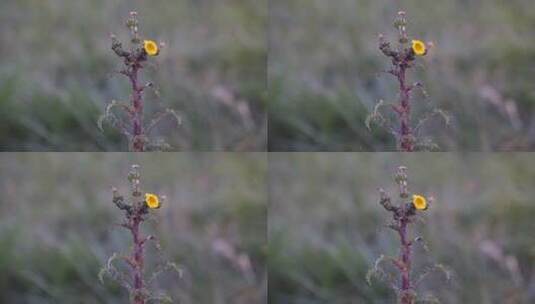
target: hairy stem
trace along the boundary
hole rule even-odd
[[[144,133],[143,122],[143,104],[142,95],[143,87],[140,86],[138,82],[138,76],[141,65],[138,63],[133,65],[129,74],[129,78],[131,82],[133,94],[132,95],[133,120],[132,124],[133,132],[132,131],[133,139],[132,148],[134,152],[142,152],[145,150],[145,146],[143,137]]]
[[[143,241],[143,237],[140,231],[140,225],[142,221],[142,218],[138,216],[134,216],[131,220],[131,231],[133,239],[134,245],[132,255],[132,259],[134,262],[132,266],[133,270],[134,294],[134,304],[145,304],[145,298],[143,294],[144,285],[143,272],[144,266]]]
[[[411,244],[407,237],[408,229],[408,219],[401,219],[400,222],[398,231],[400,236],[401,246],[400,258],[402,267],[400,268],[401,274],[401,291],[400,300],[401,304],[413,304],[413,299],[412,295],[410,291],[411,287],[410,275],[411,269]]]
[[[399,66],[399,70],[397,74],[399,82],[400,92],[400,105],[398,113],[400,118],[400,134],[399,145],[402,151],[406,152],[410,152],[414,151],[414,145],[412,137],[412,132],[410,124],[410,87],[406,83],[406,71],[407,67],[404,63]]]

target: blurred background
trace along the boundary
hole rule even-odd
[[[266,302],[267,288],[267,271],[265,266],[266,224],[266,157],[261,154],[165,154],[63,153],[59,154],[39,153],[18,154],[4,153],[0,156],[0,242],[0,302],[17,304],[66,303],[128,303],[127,292],[108,279],[102,285],[98,279],[98,272],[113,252],[122,253],[129,251],[131,237],[127,231],[113,225],[120,222],[123,213],[113,205],[111,187],[115,186],[128,198],[130,186],[126,178],[132,164],[141,164],[142,187],[144,191],[168,196],[165,205],[156,211],[152,220],[145,223],[143,229],[146,234],[151,233],[160,238],[163,258],[178,264],[182,269],[182,279],[174,272],[165,273],[156,282],[154,291],[164,290],[174,299],[173,303],[230,303],[245,304]],[[152,246],[147,246],[147,272],[154,265],[159,254]]]
[[[425,58],[419,58],[417,67],[409,75],[411,81],[422,81],[429,96],[427,100],[418,92],[414,99],[415,109],[421,111],[439,107],[451,115],[451,124],[446,128],[440,118],[429,122],[423,130],[422,138],[431,137],[442,151],[535,150],[535,87],[532,80],[535,70],[535,13],[532,0],[460,0],[442,1],[396,0],[270,0],[269,53],[268,75],[270,92],[269,117],[269,145],[271,150],[282,151],[294,150],[337,151],[393,151],[396,147],[394,139],[378,126],[370,132],[365,125],[365,119],[379,99],[389,103],[396,101],[396,79],[386,74],[380,74],[391,62],[378,51],[378,34],[383,33],[391,41],[398,39],[392,22],[400,9],[406,10],[409,22],[408,30],[411,37],[433,42],[435,46]]]
[[[426,278],[419,291],[420,296],[428,298],[432,294],[443,303],[533,303],[535,299],[535,206],[533,182],[535,178],[535,167],[531,165],[533,157],[528,154],[460,154],[442,153],[411,155],[387,153],[359,153],[355,154],[333,153],[281,153],[270,155],[269,250],[268,258],[269,276],[269,303],[297,303],[302,304],[325,303],[395,303],[395,294],[381,281],[373,280],[370,287],[366,281],[366,274],[380,255],[398,256],[399,237],[386,226],[391,215],[380,206],[378,188],[383,187],[396,200],[398,193],[392,176],[400,165],[408,166],[409,191],[435,197],[435,201],[428,211],[422,214],[412,235],[422,237],[427,247],[415,245],[413,263],[417,274],[425,266],[441,262],[454,275],[449,283],[440,272]]]
[[[0,4],[0,55],[2,59],[0,71],[0,150],[61,151],[123,151],[128,149],[127,141],[108,125],[103,134],[97,127],[98,118],[111,100],[129,100],[129,83],[125,77],[113,73],[122,63],[111,50],[110,33],[115,33],[124,43],[128,42],[128,30],[124,24],[131,11],[138,10],[142,35],[166,44],[165,48],[158,57],[151,59],[144,72],[143,79],[154,83],[159,92],[159,99],[153,91],[146,94],[147,115],[165,108],[173,108],[181,114],[183,122],[179,129],[169,120],[152,133],[152,139],[164,138],[175,150],[212,150],[252,151],[265,150],[267,125],[265,112],[266,64],[266,47],[265,30],[267,11],[266,1],[248,0],[152,0],[104,0],[82,1],[58,0],[2,0]]]

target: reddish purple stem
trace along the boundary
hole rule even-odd
[[[400,259],[401,261],[400,265],[401,277],[401,304],[413,304],[413,299],[412,295],[410,291],[411,287],[410,279],[411,265],[411,242],[407,240],[408,219],[401,219],[399,228],[398,232],[400,237],[401,245]]]
[[[142,218],[138,216],[135,216],[130,219],[130,230],[132,234],[134,245],[132,255],[132,259],[134,262],[132,266],[133,270],[134,292],[134,304],[145,304],[145,298],[143,293],[144,285],[143,275],[144,263],[144,256],[143,252],[144,248],[143,243],[143,238],[140,231],[140,225],[142,221]]]
[[[391,260],[400,273],[400,287],[395,289],[399,291],[398,295],[399,303],[404,304],[414,304],[416,296],[413,290],[414,286],[411,282],[411,248],[413,244],[410,236],[409,225],[412,221],[412,217],[416,215],[416,209],[412,202],[406,202],[396,206],[392,204],[390,196],[382,189],[379,189],[380,195],[379,203],[388,211],[392,213],[393,222],[387,226],[398,233],[400,240],[400,248],[399,257]],[[409,198],[406,169],[405,167],[399,167],[395,177],[396,182],[399,186],[400,198],[405,201]]]
[[[406,84],[406,69],[407,67],[402,63],[399,68],[398,77],[400,89],[400,103],[399,108],[397,112],[400,118],[400,145],[401,151],[406,152],[414,152],[414,147],[412,135],[412,130],[410,124],[410,113],[411,109],[410,104],[410,88]]]
[[[133,92],[132,94],[133,120],[132,124],[133,130],[132,134],[133,136],[133,140],[132,147],[134,152],[143,152],[145,148],[143,136],[144,132],[143,127],[143,105],[142,94],[143,88],[139,85],[138,80],[138,73],[141,66],[138,62],[132,66],[132,70],[129,74],[129,78],[131,82]]]
[[[413,131],[410,122],[410,113],[411,109],[410,100],[410,94],[413,87],[406,84],[406,75],[407,69],[411,67],[411,63],[415,58],[414,52],[409,48],[399,51],[394,51],[382,35],[379,38],[379,47],[383,54],[391,58],[392,59],[393,69],[387,71],[398,79],[400,92],[399,103],[392,106],[393,109],[398,116],[400,121],[400,129],[398,135],[397,133],[399,149],[404,152],[410,152],[414,151],[414,144]]]
[[[141,63],[147,60],[147,54],[142,50],[134,50],[130,52],[124,50],[121,43],[114,37],[112,37],[112,49],[118,56],[123,58],[126,68],[119,72],[129,78],[132,87],[131,108],[128,114],[130,115],[132,127],[132,134],[131,132],[132,140],[131,144],[133,152],[141,152],[145,151],[145,131],[143,125],[143,96],[144,86],[139,84],[139,72],[143,67]]]

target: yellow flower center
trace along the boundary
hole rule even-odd
[[[158,196],[154,194],[148,193],[146,193],[145,196],[145,201],[148,207],[152,209],[156,209],[160,207],[160,204]]]
[[[413,199],[412,202],[414,206],[417,210],[426,210],[428,206],[427,207],[427,203],[426,198],[420,195],[413,195]]]
[[[426,54],[426,46],[424,42],[419,40],[413,40],[412,43],[412,48],[413,52],[417,55],[422,56]]]
[[[159,48],[156,42],[151,40],[145,40],[144,43],[144,49],[146,53],[150,56],[154,56],[158,55],[159,51]]]

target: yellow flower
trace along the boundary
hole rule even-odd
[[[412,40],[412,49],[415,54],[421,56],[425,55],[427,51],[426,48],[426,46],[424,42],[420,40]]]
[[[144,49],[146,53],[150,56],[157,56],[159,53],[159,48],[156,42],[152,40],[144,40]]]
[[[152,209],[156,209],[161,207],[158,196],[154,194],[148,193],[146,193],[145,196],[145,201],[148,207]]]
[[[417,210],[426,210],[428,206],[427,203],[426,199],[424,196],[418,195],[413,195],[413,199],[412,202],[414,206]]]

